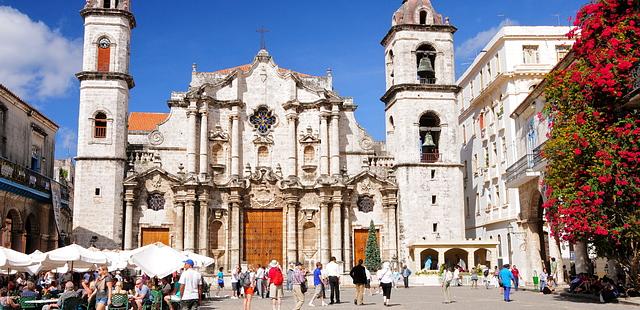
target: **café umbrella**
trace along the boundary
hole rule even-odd
[[[182,268],[187,257],[180,252],[172,248],[161,243],[154,243],[154,244],[146,246],[139,250],[134,250],[134,254],[131,256],[130,261],[150,277],[156,277],[160,278],[165,277]]]
[[[194,268],[195,267],[200,268],[205,268],[211,265],[215,262],[213,258],[198,254],[194,253],[190,251],[182,251],[182,254],[186,256],[188,258],[193,260],[195,264]]]
[[[107,264],[107,256],[99,251],[92,251],[76,244],[71,244],[71,245],[56,249],[45,253],[45,258],[41,263],[44,269],[52,269],[62,267],[66,264],[70,267],[71,270],[93,268],[97,264]]]
[[[14,273],[20,269],[22,270],[25,267],[33,264],[30,256],[26,254],[4,247],[0,247],[0,273],[5,274],[9,274]]]

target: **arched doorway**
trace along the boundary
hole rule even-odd
[[[224,231],[222,222],[218,220],[214,220],[209,226],[209,248],[212,250],[223,249],[225,244]]]
[[[476,264],[478,264],[486,266],[491,269],[490,257],[491,253],[486,249],[479,249],[474,252],[474,260]]]
[[[439,264],[438,263],[438,252],[432,249],[425,249],[427,250],[423,250],[420,254],[420,267],[427,270],[434,270],[438,269]],[[430,262],[426,261],[430,260]]]
[[[11,209],[7,214],[3,223],[2,236],[3,246],[20,252],[24,252],[23,246],[22,233],[23,231],[22,226],[22,222],[19,213],[15,209]]]
[[[540,247],[539,253],[542,264],[549,270],[548,261],[548,254],[547,250],[549,247],[549,237],[544,228],[546,222],[544,218],[543,198],[541,194],[537,192],[537,203],[531,205],[536,207],[536,216],[537,214],[536,228],[538,239]]]
[[[25,253],[32,253],[40,248],[40,229],[39,224],[34,214],[30,214],[26,219],[25,224],[25,231],[26,235],[25,239]]]
[[[468,256],[468,252],[464,250],[458,248],[454,248],[445,252],[445,263],[448,267],[452,267],[458,265],[460,266],[462,263],[464,269],[468,269],[467,262]]]

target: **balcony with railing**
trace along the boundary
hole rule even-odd
[[[522,185],[540,176],[540,172],[534,170],[534,154],[527,154],[521,158],[515,163],[509,167],[506,171],[506,186],[510,188],[517,188]]]
[[[546,142],[537,147],[532,151],[533,159],[532,157],[533,163],[533,170],[536,171],[540,172],[546,169],[546,158],[543,157],[542,151]]]
[[[47,202],[51,201],[51,186],[53,182],[58,183],[52,179],[11,161],[4,157],[0,157],[0,190],[5,190],[23,196],[35,199],[39,201]],[[70,197],[69,188],[65,184],[60,184],[61,194],[61,199],[63,203],[68,205]]]
[[[436,152],[432,153],[421,153],[421,162],[424,163],[433,163],[440,162],[441,160],[441,153],[437,153],[437,149]]]

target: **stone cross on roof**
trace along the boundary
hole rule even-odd
[[[263,27],[257,29],[257,32],[260,33],[261,37],[260,44],[260,49],[262,50],[266,50],[265,34],[271,31]]]

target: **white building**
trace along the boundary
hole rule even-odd
[[[249,64],[222,70],[200,71],[194,64],[191,83],[182,91],[170,92],[168,113],[128,113],[129,89],[135,86],[129,72],[129,39],[136,22],[127,1],[90,0],[81,13],[85,20],[84,69],[77,75],[81,82],[79,134],[74,211],[74,236],[79,244],[94,242],[97,246],[128,249],[157,241],[217,258],[218,265],[229,267],[245,262],[262,265],[273,259],[285,262],[327,262],[332,255],[347,268],[363,256],[370,221],[378,228],[383,259],[403,261],[416,271],[430,255],[434,266],[445,263],[488,261],[487,248],[495,248],[494,242],[465,240],[462,201],[462,166],[460,162],[453,55],[453,33],[457,30],[436,13],[428,0],[406,0],[394,15],[392,28],[383,40],[387,61],[387,90],[383,98],[386,105],[388,145],[374,141],[356,121],[354,101],[334,91],[331,72],[319,77],[278,67],[271,55],[262,49]]]
[[[533,235],[526,233],[524,227],[539,225],[539,217],[532,218],[531,214],[538,214],[540,204],[522,204],[517,189],[510,185],[513,171],[522,163],[516,149],[525,142],[517,134],[514,120],[509,117],[543,78],[568,52],[573,42],[566,37],[570,27],[545,27],[507,26],[499,31],[476,58],[472,64],[458,80],[461,90],[457,96],[460,109],[459,120],[461,140],[461,159],[464,166],[464,216],[466,220],[466,237],[484,240],[492,240],[498,242],[497,260],[499,264],[506,263],[517,264],[525,280],[530,281],[534,270],[539,273],[542,267],[540,262],[552,256],[541,247],[539,253],[531,250],[544,234],[536,235],[537,240],[533,240]],[[530,257],[541,256],[533,262]]]

